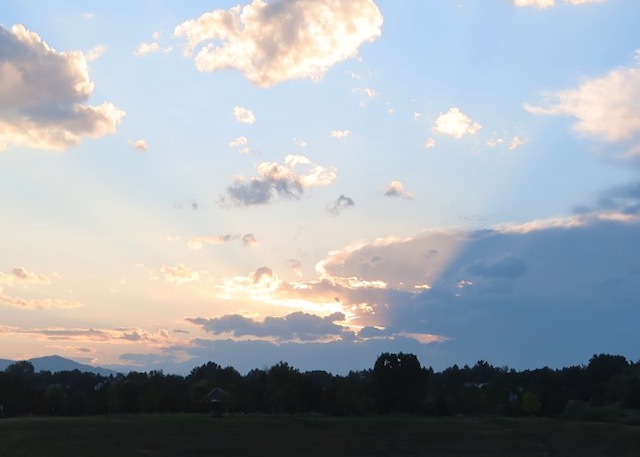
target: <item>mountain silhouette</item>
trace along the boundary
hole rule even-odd
[[[78,370],[82,372],[94,373],[103,376],[117,375],[118,372],[104,368],[80,363],[56,355],[39,357],[26,360],[34,366],[34,372],[45,371],[49,371],[53,373],[63,371],[69,371]],[[14,360],[0,359],[0,371],[4,371],[8,366],[16,361]]]

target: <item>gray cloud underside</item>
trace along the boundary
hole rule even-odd
[[[334,323],[346,317],[340,313],[335,313],[324,318],[301,312],[295,312],[283,317],[266,317],[261,323],[239,315],[228,315],[218,318],[209,319],[201,318],[190,318],[186,320],[213,334],[230,334],[236,337],[268,337],[283,341],[293,340],[310,341],[316,340],[330,336],[339,336],[347,333],[343,327]]]
[[[307,293],[333,294],[348,306],[366,302],[370,310],[357,310],[354,324],[384,326],[407,332],[439,335],[450,339],[435,346],[448,351],[454,361],[464,353],[502,363],[577,363],[597,351],[627,352],[631,357],[638,357],[637,349],[640,345],[640,335],[636,330],[636,324],[640,319],[640,222],[634,221],[599,220],[580,226],[547,227],[526,231],[491,230],[429,234],[380,246],[366,245],[324,266],[332,278],[357,277],[367,281],[386,280],[393,285],[388,288],[365,288],[351,289],[326,280],[316,284]],[[563,360],[553,348],[559,345],[567,346]],[[430,289],[417,291],[414,287],[429,282]]]
[[[298,199],[302,197],[303,193],[303,189],[299,181],[280,179],[270,179],[268,176],[263,178],[253,178],[249,181],[238,181],[227,187],[226,191],[230,201],[237,206],[242,206],[261,205],[271,203],[276,195],[282,198],[289,199]]]

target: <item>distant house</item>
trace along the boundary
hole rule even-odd
[[[218,387],[214,387],[205,397],[205,402],[209,405],[209,409],[212,415],[212,416],[221,417],[226,412],[227,406],[228,393],[224,390]]]

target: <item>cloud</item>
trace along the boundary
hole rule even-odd
[[[225,69],[236,69],[242,72],[248,80],[260,87],[268,87],[285,80],[305,78],[317,80],[336,63],[355,56],[361,44],[367,41],[373,41],[381,35],[382,15],[373,0],[286,0],[274,1],[254,0],[251,4],[243,6],[239,5],[227,10],[216,10],[204,14],[198,18],[186,21],[175,27],[174,36],[186,39],[185,54],[190,57],[197,47],[197,53],[194,59],[196,67],[200,72],[213,72]]]
[[[86,56],[87,61],[91,62],[96,60],[107,51],[108,47],[107,45],[103,44],[98,44],[90,49],[87,53]]]
[[[536,115],[563,116],[569,116],[577,119],[574,127],[577,132],[605,142],[616,143],[626,146],[627,152],[637,150],[640,144],[640,110],[637,109],[640,104],[640,66],[636,65],[632,67],[621,67],[611,71],[603,77],[584,80],[577,88],[558,91],[548,94],[539,105],[525,104],[524,108],[529,112]]]
[[[253,284],[267,284],[271,282],[275,277],[272,269],[268,267],[259,267],[255,272],[250,275],[251,280]]]
[[[242,238],[242,245],[248,247],[253,247],[257,245],[258,241],[256,237],[252,234],[245,234]]]
[[[433,133],[448,135],[454,138],[459,139],[466,135],[472,135],[481,129],[481,125],[474,121],[465,114],[461,112],[459,108],[454,107],[449,109],[446,113],[440,113],[432,128]]]
[[[95,138],[114,132],[126,113],[109,102],[94,106],[84,104],[92,94],[95,85],[89,78],[87,62],[82,52],[58,52],[47,44],[35,33],[28,31],[23,25],[15,25],[10,29],[0,28],[0,46],[3,50],[4,59],[0,64],[0,151],[6,149],[11,145],[20,145],[61,151],[78,144],[83,136]]]
[[[426,149],[431,149],[435,147],[436,146],[436,142],[435,139],[431,138],[428,138],[425,142],[423,146]]]
[[[243,235],[237,234],[224,234],[226,235],[210,236],[198,236],[189,238],[188,242],[187,242],[189,249],[196,250],[201,250],[206,245],[220,245],[227,244],[233,241],[240,239],[242,246],[253,246],[257,244],[257,240],[253,234],[247,234]]]
[[[379,95],[375,89],[367,87],[357,87],[351,91],[356,94],[360,95],[360,99],[359,106],[363,108],[367,106],[369,100],[374,98]]]
[[[528,139],[527,138],[523,138],[517,135],[514,135],[509,143],[508,149],[510,150],[514,150],[527,143]]]
[[[146,152],[148,148],[147,145],[146,141],[142,139],[137,139],[139,140],[129,140],[128,143],[131,146],[137,151],[142,152]]]
[[[2,294],[0,289],[0,304],[17,308],[34,310],[35,309],[70,309],[82,307],[83,305],[76,301],[56,298],[32,299],[26,299],[18,297],[12,297]]]
[[[507,145],[509,150],[514,150],[527,143],[528,139],[524,137],[517,135],[513,135],[509,141],[507,137],[494,137],[490,139],[486,142],[486,145],[492,147],[496,147],[500,146]]]
[[[0,286],[11,286],[20,285],[25,286],[35,284],[50,284],[50,279],[46,276],[42,274],[30,272],[22,267],[15,267],[9,274],[0,272]]]
[[[518,7],[535,7],[540,9],[544,9],[556,6],[555,0],[513,0],[513,4]],[[601,3],[606,0],[564,0],[564,3],[572,5],[579,5]]]
[[[198,201],[194,199],[189,199],[191,200],[184,200],[180,202],[175,203],[174,206],[175,208],[180,210],[186,207],[191,209],[195,211],[199,209],[200,209],[201,205]]]
[[[384,196],[389,197],[401,197],[410,200],[414,197],[412,193],[405,190],[403,182],[397,181],[391,181],[387,187],[384,192]]]
[[[534,221],[520,225],[507,224],[483,230],[434,230],[403,239],[384,239],[355,245],[332,253],[316,267],[324,281],[309,285],[308,295],[320,294],[322,290],[339,298],[352,324],[396,329],[396,334],[431,334],[450,339],[439,347],[448,348],[455,354],[523,364],[522,351],[528,351],[526,363],[566,363],[547,356],[554,346],[570,346],[566,353],[572,362],[583,359],[603,345],[610,348],[611,333],[602,330],[616,328],[617,350],[628,349],[640,342],[628,319],[640,319],[640,309],[636,306],[640,298],[640,246],[635,241],[640,225],[638,214],[632,215],[601,211],[558,219]],[[623,195],[638,196],[638,189],[631,187],[619,193]],[[349,284],[366,284],[356,289]],[[377,281],[386,287],[372,286]]]
[[[143,57],[149,54],[160,53],[167,53],[171,51],[173,47],[169,46],[163,48],[156,40],[152,42],[141,42],[133,52],[133,54],[139,57]]]
[[[227,234],[225,235],[214,236],[204,237],[191,237],[187,242],[189,249],[198,250],[202,249],[203,246],[208,245],[220,245],[225,244],[238,238],[240,236],[236,234]]]
[[[247,145],[248,141],[246,137],[242,136],[239,137],[229,142],[229,147],[233,148]]]
[[[236,314],[211,319],[199,318],[187,318],[186,320],[201,327],[208,332],[217,335],[229,334],[235,338],[249,337],[264,338],[278,342],[299,341],[316,341],[330,339],[335,339],[351,332],[344,327],[334,322],[339,321],[344,321],[345,315],[338,312],[325,317],[321,317],[303,312],[295,312],[282,317],[267,317],[261,322],[256,321]]]
[[[302,268],[302,264],[299,260],[295,259],[288,259],[287,258],[286,263],[287,268],[292,270],[298,273],[300,273]]]
[[[339,139],[345,138],[349,136],[350,136],[351,133],[350,130],[332,130],[331,133],[331,137]]]
[[[176,339],[165,329],[159,329],[153,333],[140,328],[132,327],[127,327],[108,329],[84,328],[65,328],[57,327],[24,329],[18,327],[0,326],[0,334],[5,334],[20,335],[40,340],[51,341],[69,341],[74,342],[124,344],[146,344],[153,347],[162,347],[167,345],[176,343]]]
[[[233,184],[226,189],[227,198],[221,197],[221,206],[246,206],[266,204],[270,203],[277,197],[287,199],[300,199],[304,193],[304,189],[319,186],[325,186],[331,184],[336,177],[336,168],[326,168],[313,164],[308,158],[298,155],[288,155],[283,165],[273,162],[261,162],[257,167],[258,176],[247,180],[242,177],[237,178]],[[301,167],[305,168],[306,173],[299,173],[295,170]]]
[[[354,206],[354,202],[353,199],[344,195],[340,195],[337,200],[333,202],[327,207],[327,211],[336,216],[340,214],[343,210]]]
[[[636,182],[612,188],[602,192],[597,202],[595,210],[597,211],[619,212],[623,214],[635,216],[640,214],[640,182]],[[579,208],[578,213],[588,213],[594,211],[594,208]]]
[[[361,368],[370,368],[381,351],[412,352],[429,365],[445,368],[452,362],[473,364],[480,358],[522,369],[537,366],[564,366],[585,362],[593,353],[605,351],[634,355],[640,342],[636,326],[640,316],[640,246],[637,242],[640,220],[637,214],[618,213],[607,209],[561,218],[536,220],[521,224],[506,224],[478,230],[434,229],[403,238],[387,238],[357,243],[331,252],[316,267],[318,277],[297,282],[281,281],[270,267],[261,267],[236,285],[246,298],[273,305],[287,302],[310,309],[316,304],[320,311],[291,313],[259,319],[238,313],[213,318],[191,317],[188,321],[211,334],[211,338],[194,338],[166,349],[168,355],[180,353],[192,357],[190,364],[214,358],[244,371],[283,359],[302,369],[354,370],[353,361],[366,360]],[[615,202],[602,202],[602,206],[625,207],[639,195],[635,185],[611,191]],[[249,295],[251,287],[261,294]]]
[[[199,272],[193,270],[183,264],[179,264],[173,267],[162,267],[161,271],[165,278],[169,281],[175,284],[180,285],[184,283],[198,281],[200,280],[200,276]]]
[[[253,112],[246,108],[238,106],[233,107],[233,115],[236,121],[240,123],[248,124],[252,125],[256,122],[256,118]]]
[[[372,88],[357,88],[356,91],[363,94],[368,98],[373,98],[377,96],[378,95],[377,91]]]
[[[31,285],[48,285],[52,283],[49,278],[43,274],[31,272],[22,267],[16,267],[9,274],[0,272],[0,304],[23,309],[68,309],[82,307],[83,305],[77,301],[55,298],[29,299],[5,295],[2,286],[9,287],[13,287],[18,286],[27,287]]]
[[[554,6],[555,4],[555,0],[513,0],[513,4],[518,7],[533,6],[542,9]]]

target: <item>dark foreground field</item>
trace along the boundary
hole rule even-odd
[[[640,426],[538,419],[474,418],[441,418],[383,417],[354,418],[238,416],[219,419],[196,415],[155,415],[70,418],[25,418],[0,420],[0,456],[20,457],[95,456],[217,456],[224,455],[257,456],[285,455],[290,456],[492,456],[581,456],[640,456]]]

